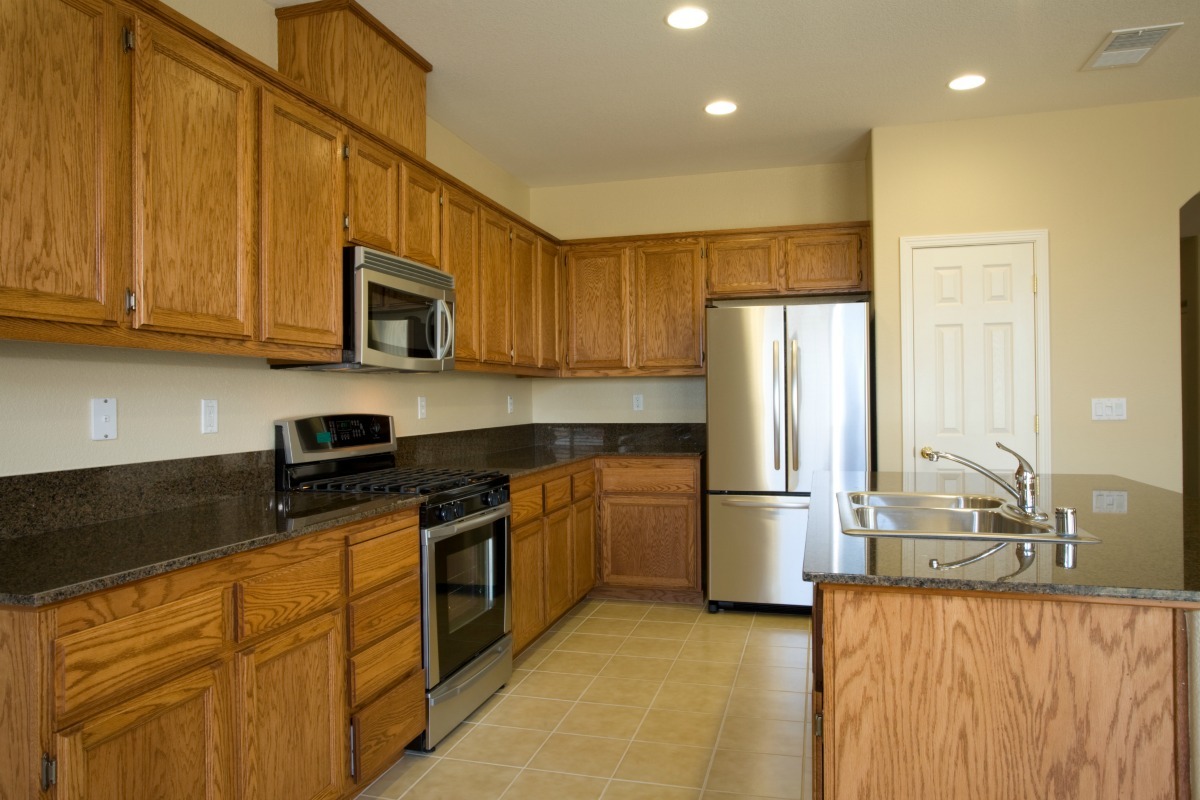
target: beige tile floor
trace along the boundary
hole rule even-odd
[[[414,800],[447,799],[595,800],[740,800],[811,797],[811,729],[810,620],[808,616],[724,611],[712,616],[698,606],[590,600],[579,605],[518,658],[512,681],[429,755],[409,753],[358,797]]]

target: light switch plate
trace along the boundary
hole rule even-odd
[[[117,438],[117,398],[91,398],[91,440],[111,440]]]
[[[1127,492],[1118,490],[1107,491],[1103,490],[1093,490],[1093,513],[1115,513],[1124,514],[1128,513],[1128,499]]]
[[[201,434],[214,434],[218,432],[218,402],[214,399],[201,399]]]
[[[636,412],[644,411],[644,399],[643,395],[639,393],[640,394],[633,394],[632,399],[632,409]]]
[[[1127,398],[1091,398],[1091,419],[1095,421],[1118,421],[1127,419]]]

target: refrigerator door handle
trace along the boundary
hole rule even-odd
[[[765,501],[726,499],[722,501],[722,505],[732,507],[755,508],[782,509],[806,509],[810,508],[810,502],[807,500],[797,501],[788,503]]]
[[[780,450],[782,413],[781,402],[780,349],[780,342],[777,340],[772,342],[773,350],[773,385],[774,435],[773,439],[774,453],[774,470],[781,470],[781,454]]]
[[[792,385],[790,395],[790,410],[791,418],[790,423],[791,437],[792,471],[798,471],[800,467],[800,442],[799,413],[801,384],[800,377],[800,357],[799,342],[793,338],[791,342],[791,367]]]

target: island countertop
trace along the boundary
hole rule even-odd
[[[1015,543],[973,564],[950,570],[934,570],[928,562],[935,558],[944,563],[979,554],[996,543],[989,541],[850,536],[841,532],[836,495],[840,491],[940,491],[933,474],[885,473],[838,473],[821,475],[814,484],[802,577],[818,583],[1104,597],[1200,603],[1200,500],[1143,483],[1111,475],[1040,475],[1038,506],[1052,515],[1054,507],[1069,506],[1078,510],[1078,526],[1102,540],[1097,544],[1077,544],[1074,569],[1056,565],[1056,543],[1035,543],[1035,557],[1027,570],[1009,578],[1018,568]],[[960,491],[1006,497],[1003,490],[982,476],[968,474]]]

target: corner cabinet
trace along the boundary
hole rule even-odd
[[[701,601],[700,456],[664,456],[660,457],[598,458],[598,515],[599,563],[596,596],[621,598],[695,602]]]

